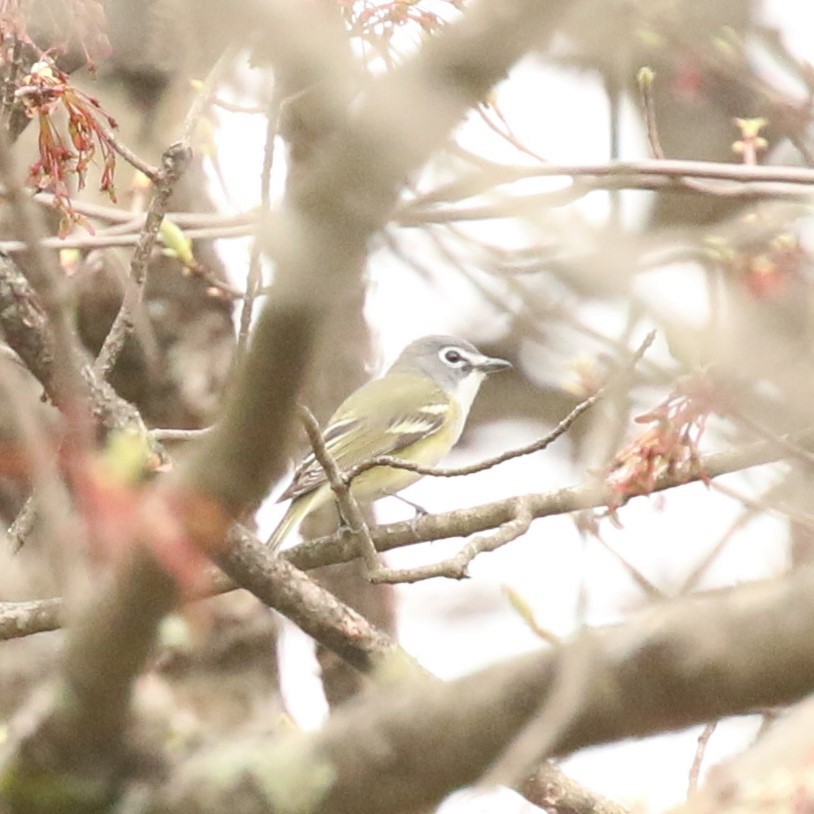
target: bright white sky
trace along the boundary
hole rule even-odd
[[[399,588],[400,640],[429,669],[443,677],[453,677],[517,653],[543,646],[511,609],[502,593],[510,585],[534,607],[541,624],[563,637],[578,629],[578,594],[583,587],[589,599],[586,622],[593,625],[616,621],[645,600],[620,565],[595,542],[582,542],[569,517],[537,521],[523,538],[474,562],[467,582],[436,580]],[[701,486],[690,486],[655,500],[638,500],[621,512],[622,530],[605,525],[603,538],[665,590],[678,585],[739,514],[739,504]],[[603,89],[586,79],[525,64],[500,88],[498,101],[520,140],[555,162],[595,162],[608,158],[607,105]],[[409,340],[427,333],[450,332],[485,341],[501,333],[502,315],[487,312],[471,287],[441,267],[431,285],[380,252],[373,257],[367,315],[380,340],[383,362],[388,363]],[[585,751],[563,762],[565,770],[591,787],[641,811],[658,811],[683,800],[699,727],[683,733]],[[547,490],[579,482],[583,475],[569,463],[567,442],[560,440],[555,448],[461,480],[423,479],[404,494],[433,512],[482,503],[523,492]],[[784,530],[779,521],[764,515],[740,533],[709,572],[705,585],[727,585],[779,572],[785,567]],[[264,125],[258,117],[223,114],[219,156],[232,205],[243,209],[256,204]],[[286,687],[292,710],[303,727],[318,726],[325,710],[309,645],[304,635],[291,628],[285,638]],[[508,421],[479,430],[473,446],[454,451],[445,462],[455,467],[535,438],[549,428]],[[783,27],[794,50],[803,57],[814,55],[814,7],[808,3],[766,0],[765,19]],[[663,273],[643,296],[690,314],[703,307],[703,298],[687,292],[687,268]],[[756,722],[741,719],[721,725],[708,746],[706,768],[749,741]],[[393,552],[388,561],[397,566],[443,558],[458,549],[459,539]],[[467,792],[454,800],[455,811],[494,811],[495,797]],[[247,264],[248,244],[232,241],[223,250],[239,284]],[[641,157],[648,153],[631,112],[623,144],[624,156]],[[601,221],[608,209],[603,194],[594,194],[579,206],[582,217]],[[554,383],[568,376],[571,357],[550,360],[540,375]],[[410,511],[393,499],[380,501],[380,520],[404,519]],[[499,804],[504,814],[537,810],[507,791]],[[282,509],[269,503],[261,512],[261,531],[271,531]],[[482,151],[486,130],[472,125],[465,136]],[[539,110],[557,109],[557,126],[540,127]],[[772,475],[765,472],[727,479],[732,486]],[[483,225],[499,238],[506,236],[507,224]],[[639,203],[631,203],[627,215],[635,220]],[[516,162],[516,153],[498,157]]]

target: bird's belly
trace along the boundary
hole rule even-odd
[[[351,492],[356,499],[362,502],[369,502],[398,492],[410,485],[422,476],[417,473],[392,467],[377,467],[362,474],[355,478],[351,486]]]
[[[356,477],[351,486],[352,493],[359,501],[370,501],[399,492],[422,477],[419,473],[393,467],[376,467]],[[394,456],[423,466],[435,466],[442,459],[457,440],[461,432],[456,422],[449,427],[402,450]]]

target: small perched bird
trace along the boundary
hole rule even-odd
[[[340,469],[346,471],[363,462],[382,455],[388,455],[426,466],[434,466],[447,454],[460,437],[472,403],[486,374],[511,367],[508,361],[483,355],[471,343],[453,336],[434,335],[415,340],[409,344],[383,376],[367,383],[351,394],[334,413],[323,433],[326,448]],[[300,464],[290,485],[279,500],[294,499],[269,541],[271,549],[276,549],[307,515],[332,500],[332,490],[321,465],[311,452]],[[357,500],[368,502],[397,493],[420,478],[418,473],[392,467],[379,466],[360,473],[351,483],[351,492]]]

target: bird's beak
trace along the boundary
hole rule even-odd
[[[512,364],[506,360],[494,357],[483,356],[475,365],[476,369],[486,374],[512,368]]]

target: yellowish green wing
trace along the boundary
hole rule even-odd
[[[323,433],[326,448],[341,470],[348,470],[363,462],[382,455],[393,455],[443,428],[452,406],[446,393],[429,379],[408,374],[390,374],[385,378],[371,381],[351,395],[334,414]],[[296,472],[291,484],[281,496],[280,501],[298,497],[319,487],[327,481],[323,468],[311,451],[305,458]]]

